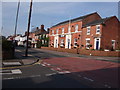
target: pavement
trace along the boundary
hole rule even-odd
[[[40,58],[39,60],[39,57],[36,57],[29,54],[28,55],[26,58],[25,55],[22,53],[20,52],[19,54],[18,50],[16,50],[15,57],[14,59],[4,60],[2,62],[2,68],[0,68],[1,69],[8,69],[12,67],[22,66],[35,64],[35,63],[39,62]]]

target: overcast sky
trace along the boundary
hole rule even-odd
[[[72,18],[76,18],[80,16],[81,16],[95,12],[98,12],[102,18],[108,17],[110,16],[114,16],[114,15],[118,17],[118,3],[116,2],[33,2],[32,16],[31,21],[31,28],[33,28],[32,26],[36,27],[40,27],[41,24],[44,24],[46,29],[60,22],[70,19],[70,17]],[[15,22],[16,16],[17,6],[18,2],[3,2],[2,5],[2,27],[3,25],[2,35],[6,36],[15,34],[14,33]],[[27,2],[21,2],[20,4],[19,17],[18,21],[17,34],[24,34],[27,28],[28,19],[29,5],[31,3]]]

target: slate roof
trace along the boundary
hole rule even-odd
[[[81,27],[84,27],[82,28],[89,26],[101,24],[104,24],[106,21],[107,20],[113,17],[115,16],[113,16],[111,17],[109,17],[98,20],[96,20],[92,22],[88,23]]]
[[[35,35],[47,34],[47,31],[44,29],[45,30],[39,29],[36,31],[35,30]]]
[[[91,15],[98,13],[96,12],[93,13],[89,14],[79,17],[69,20],[62,22],[59,23],[51,27],[51,28],[56,26],[64,24],[69,23],[70,20],[72,22],[82,20],[87,17]]]

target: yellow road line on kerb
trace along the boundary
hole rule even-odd
[[[39,61],[31,65],[18,66],[14,67],[10,67],[0,68],[1,69],[11,69],[24,67],[29,67],[37,64],[42,62],[42,60]]]

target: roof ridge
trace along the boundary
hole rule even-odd
[[[72,21],[76,20],[77,19],[81,19],[79,18],[83,19],[88,16],[92,15],[96,13],[97,15],[97,12],[93,12],[93,13],[88,14],[81,16],[80,16],[76,18],[70,19]],[[65,23],[69,22],[69,20],[67,20],[65,21],[64,21],[52,26],[52,27]]]

